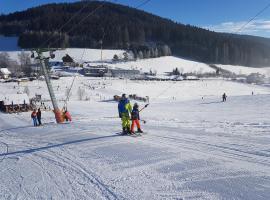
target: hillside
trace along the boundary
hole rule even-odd
[[[97,1],[81,1],[83,2],[72,3],[50,4],[7,15],[0,15],[0,33],[7,36],[14,35],[19,36],[19,45],[23,48],[29,48],[40,47],[41,45],[53,47],[77,47],[100,48],[100,41],[103,37],[103,47],[113,49],[131,49],[138,58],[141,52],[142,56],[145,58],[169,55],[171,50],[174,55],[197,60],[202,62],[249,66],[253,66],[257,67],[270,65],[270,40],[265,38],[217,33],[200,28],[182,24],[150,14],[140,10],[112,3],[107,3],[103,4]],[[59,31],[59,28],[68,21],[70,22]],[[44,43],[48,38],[52,38],[49,43]],[[97,8],[93,15],[90,13]],[[81,13],[75,15],[81,9]]]
[[[74,120],[70,123],[54,124],[54,115],[52,111],[42,111],[43,126],[33,127],[31,123],[30,112],[11,114],[0,113],[0,134],[1,138],[0,147],[0,199],[53,199],[138,200],[157,199],[155,200],[174,199],[193,200],[202,199],[221,200],[228,199],[251,200],[270,200],[270,156],[269,148],[270,116],[269,110],[270,102],[269,88],[256,85],[243,84],[224,80],[214,80],[171,82],[152,81],[148,82],[82,77],[77,77],[75,81],[68,107]],[[147,120],[145,124],[141,123],[142,128],[147,133],[137,137],[119,135],[121,128],[121,122],[118,116],[117,103],[110,100],[112,96],[124,92],[128,94],[149,95],[151,104],[141,113],[141,118]],[[23,92],[25,87],[29,87],[31,97],[38,93],[46,100],[49,96],[44,80],[20,83],[0,83],[0,90],[5,94]],[[58,101],[65,97],[66,89],[71,85],[72,77],[52,81]],[[78,101],[78,88],[82,88],[89,99],[84,101]],[[221,102],[220,96],[224,92],[229,95],[227,102]],[[59,101],[59,106],[63,106],[64,101]],[[138,102],[142,108],[144,103]],[[45,100],[46,105],[51,104]],[[250,95],[253,90],[255,95]]]

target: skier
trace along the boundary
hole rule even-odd
[[[132,110],[132,107],[129,100],[127,98],[125,94],[122,94],[122,96],[118,104],[118,110],[120,119],[121,117],[122,122],[122,126],[123,134],[127,134],[130,133],[130,114]]]
[[[37,113],[35,108],[31,114],[31,117],[33,121],[34,126],[37,126]]]
[[[135,123],[137,127],[138,132],[137,130],[138,133],[143,133],[143,131],[141,129],[139,119],[140,121],[139,111],[139,107],[137,103],[135,103],[133,107],[133,109],[131,113],[132,124],[131,127],[131,134],[132,134],[136,133],[134,131]]]
[[[72,119],[71,116],[69,112],[70,111],[65,110],[64,115],[64,119],[65,117],[66,121],[70,121],[71,123]]]
[[[222,96],[222,101],[225,102],[227,97],[226,93],[225,92]]]
[[[41,119],[41,112],[40,107],[37,112],[37,119],[39,127],[41,124],[42,126]]]

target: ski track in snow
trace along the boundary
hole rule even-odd
[[[172,101],[161,99],[153,103],[140,115],[148,122],[141,127],[148,132],[140,137],[126,137],[118,135],[120,128],[120,120],[109,116],[115,116],[117,104],[109,102],[82,102],[72,101],[69,106],[75,122],[59,125],[52,123],[53,115],[49,112],[44,112],[44,119],[45,125],[37,128],[30,126],[29,113],[15,114],[0,114],[0,199],[176,199],[180,200],[199,199],[224,199],[265,200],[270,199],[270,150],[269,146],[270,118],[268,112],[270,96],[265,90],[264,95],[246,96],[230,96],[227,103],[220,103],[218,99],[212,98],[201,100],[195,99],[187,101]],[[104,96],[111,93],[104,90]],[[196,88],[197,84],[189,83]],[[134,86],[139,87],[137,82]]]

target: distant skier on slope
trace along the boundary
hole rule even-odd
[[[137,103],[135,103],[133,107],[133,109],[131,113],[132,124],[131,127],[131,134],[132,134],[136,133],[134,131],[135,124],[136,124],[138,131],[138,133],[143,133],[142,129],[141,131],[140,121],[139,123],[140,118],[139,111],[139,107]]]
[[[126,134],[130,133],[130,114],[132,110],[132,107],[129,100],[127,98],[125,94],[123,94],[118,104],[118,110],[120,119],[121,117],[122,123],[122,128],[123,134]]]
[[[226,102],[227,96],[225,92],[222,96],[222,101],[225,102]]]

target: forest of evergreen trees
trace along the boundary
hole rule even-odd
[[[77,47],[100,48],[102,40],[102,48],[121,49],[128,49],[133,51],[135,57],[156,57],[170,54],[209,63],[235,64],[250,66],[265,66],[270,64],[270,39],[260,37],[235,35],[215,32],[192,26],[178,23],[129,7],[111,3],[106,3],[91,16],[91,12],[101,5],[103,2],[95,1],[83,1],[75,3],[50,4],[7,15],[0,15],[0,34],[9,36],[14,35],[19,36],[19,46],[23,48],[50,47],[66,48],[67,47]],[[60,31],[59,28],[69,21]],[[80,14],[73,15],[81,10]],[[49,37],[50,41],[46,42]]]

